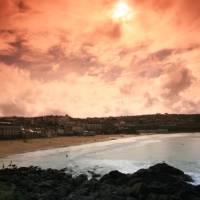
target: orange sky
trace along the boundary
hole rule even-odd
[[[200,0],[120,0],[128,6],[131,17],[122,17],[116,18],[115,11],[119,1],[114,0],[10,0],[0,0],[0,91],[1,95],[0,102],[0,116],[19,115],[31,116],[51,114],[68,114],[74,117],[111,116],[159,113],[200,113],[200,97],[199,93],[200,85],[200,11]]]

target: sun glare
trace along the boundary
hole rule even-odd
[[[133,11],[129,5],[124,1],[119,1],[115,6],[113,10],[112,17],[114,20],[127,21],[132,19],[133,15]]]

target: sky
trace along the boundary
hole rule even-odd
[[[88,0],[0,0],[0,116],[19,116],[60,115],[68,114],[73,117],[92,117],[121,116],[160,113],[200,113],[200,97],[199,93],[200,83],[200,0]]]

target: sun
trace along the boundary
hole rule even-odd
[[[115,6],[113,10],[112,17],[114,20],[121,21],[128,21],[132,19],[133,15],[133,11],[131,7],[124,1],[120,0]]]

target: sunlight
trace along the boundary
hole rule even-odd
[[[133,11],[131,7],[124,1],[122,1],[120,0],[115,6],[113,10],[112,17],[114,20],[121,21],[128,21],[132,19],[133,15]]]

